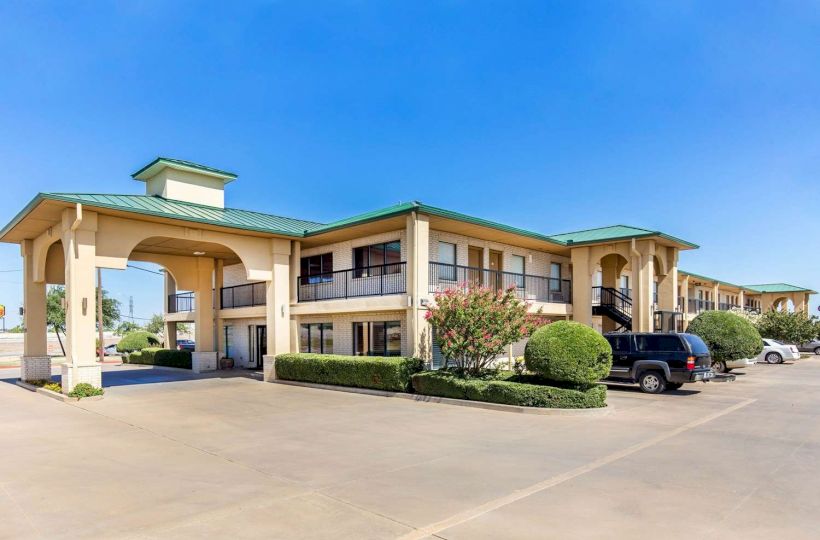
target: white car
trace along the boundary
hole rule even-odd
[[[712,370],[717,374],[727,373],[735,369],[743,368],[755,364],[757,360],[753,358],[754,359],[742,359],[731,361],[713,361],[712,366]]]
[[[785,360],[799,360],[800,354],[796,346],[783,344],[775,340],[763,338],[763,344],[764,346],[762,351],[758,356],[756,361],[760,363],[765,362],[771,364],[777,364],[781,363]]]

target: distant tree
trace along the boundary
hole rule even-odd
[[[115,334],[116,334],[121,336],[131,332],[142,330],[142,327],[138,324],[134,322],[130,321],[122,321],[115,330]]]
[[[164,326],[165,324],[163,316],[159,314],[154,314],[146,325],[145,328],[147,331],[153,334],[164,334]]]
[[[798,344],[805,343],[814,339],[818,336],[818,319],[814,317],[809,317],[803,312],[789,312],[772,310],[763,314],[757,323],[756,327],[761,336],[790,344]]]
[[[24,327],[20,324],[19,324],[7,330],[10,333],[23,333],[24,331]]]

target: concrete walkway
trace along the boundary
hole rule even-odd
[[[688,386],[688,390],[651,397],[623,387],[609,392],[613,414],[594,417],[533,416],[269,384],[244,377],[204,378],[185,373],[145,376],[128,367],[106,367],[106,378],[124,383],[107,388],[105,400],[68,405],[0,382],[0,538],[452,538],[817,538],[820,522],[820,357],[788,365],[751,367],[733,383]]]

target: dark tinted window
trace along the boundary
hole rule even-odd
[[[624,335],[620,336],[611,335],[605,337],[609,342],[614,352],[629,352],[630,349],[629,342],[630,337]]]
[[[700,337],[690,334],[682,334],[682,336],[686,341],[689,345],[691,349],[693,354],[699,355],[706,354],[710,354],[707,346]]]
[[[684,347],[679,337],[675,335],[651,334],[653,335],[640,335],[636,336],[637,349],[640,351],[678,352],[685,351]]]

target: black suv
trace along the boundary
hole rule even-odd
[[[667,389],[678,389],[685,383],[709,380],[714,377],[711,367],[711,357],[707,346],[697,335],[682,333],[609,333],[604,335],[613,349],[613,363],[610,373],[609,379],[632,382],[638,382],[642,391],[655,394],[660,393]]]

